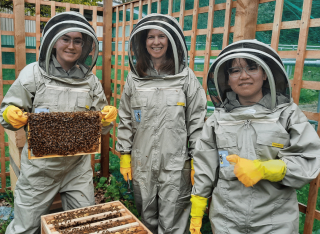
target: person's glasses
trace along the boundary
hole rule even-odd
[[[247,74],[250,75],[254,75],[258,73],[260,68],[259,69],[260,65],[258,64],[251,64],[253,65],[248,65],[245,67],[244,68],[240,67],[233,67],[228,69],[228,73],[230,78],[239,78],[242,73],[243,69],[244,69]]]
[[[77,47],[83,47],[84,43],[84,41],[80,38],[72,39],[68,37],[63,37],[59,39],[59,42],[62,44],[67,46],[70,45],[71,41],[72,41],[74,46]]]

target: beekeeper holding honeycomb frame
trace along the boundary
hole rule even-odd
[[[56,15],[49,20],[43,30],[39,61],[28,65],[21,71],[19,76],[8,91],[1,104],[0,121],[4,128],[15,131],[26,125],[28,116],[23,111],[31,113],[46,112],[102,111],[108,114],[102,119],[102,134],[107,134],[113,126],[111,122],[116,119],[117,111],[115,107],[108,105],[102,86],[98,78],[91,72],[97,60],[99,47],[97,37],[91,25],[79,12],[65,12]],[[7,229],[6,234],[32,233],[40,233],[40,216],[48,213],[50,207],[56,194],[60,192],[63,210],[75,209],[95,204],[93,183],[92,178],[93,174],[90,161],[90,155],[33,160],[28,160],[28,146],[26,142],[21,155],[21,169],[15,190],[14,218]]]

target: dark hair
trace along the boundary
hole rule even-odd
[[[146,70],[150,67],[150,62],[151,58],[150,55],[147,50],[146,46],[146,42],[148,34],[150,30],[145,30],[140,33],[140,40],[135,40],[140,44],[137,46],[138,50],[137,52],[139,56],[137,61],[136,68],[137,71],[139,75],[140,76],[142,77],[147,76]],[[166,61],[160,66],[160,70],[165,71],[169,74],[174,74],[175,68],[174,58],[172,46],[169,40],[168,41],[168,45],[166,53]]]

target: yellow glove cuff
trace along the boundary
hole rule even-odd
[[[202,218],[205,212],[207,204],[207,200],[209,199],[199,196],[195,195],[191,195],[191,199],[190,200],[192,204],[191,211],[191,213],[190,214],[192,218],[198,217]]]
[[[10,105],[4,110],[3,115],[3,117],[5,121],[9,124],[11,124],[7,116],[7,114],[10,108],[11,110],[11,108],[16,106]]]
[[[126,155],[121,155],[120,158],[120,168],[130,168],[131,166],[131,155],[129,154],[124,154]]]
[[[106,121],[105,119],[101,119],[102,126],[105,127],[110,125],[111,123]]]
[[[270,161],[261,162],[261,165],[264,171],[263,179],[264,179],[268,180],[272,182],[276,182],[281,181],[284,177],[286,173],[287,167],[285,162],[281,160],[268,160]],[[255,159],[254,161],[256,161]]]
[[[194,170],[194,167],[193,162],[194,162],[192,158],[191,161],[191,170]]]

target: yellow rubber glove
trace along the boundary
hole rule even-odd
[[[272,182],[276,182],[281,181],[284,177],[286,173],[286,165],[284,161],[280,160],[269,160],[263,162],[259,160],[250,160],[241,158],[237,155],[228,155],[227,160],[231,163],[235,163],[234,172],[238,179],[247,187],[253,186],[258,182],[263,179],[268,180]]]
[[[116,120],[117,116],[117,111],[116,107],[112,106],[105,106],[101,112],[102,114],[102,118],[101,122],[103,126],[107,126],[111,124],[110,123]]]
[[[200,231],[202,224],[202,218],[198,217],[194,217],[196,218],[191,218],[190,223],[190,229],[189,229],[191,234],[201,234],[201,231]]]
[[[6,122],[10,124],[15,128],[18,129],[27,124],[28,117],[26,112],[23,113],[18,107],[11,105],[5,109],[3,113],[3,117]]]
[[[191,159],[191,182],[193,186],[194,184],[194,176],[195,172],[193,164],[193,159]]]
[[[120,155],[120,172],[123,176],[126,181],[127,181],[129,177],[129,179],[132,180],[131,162],[131,156],[130,154]]]
[[[207,198],[195,195],[191,195],[191,200],[190,200],[192,204],[191,211],[190,216],[191,214],[190,230],[191,234],[201,234],[200,230],[202,225],[202,219],[206,209],[207,203]]]

